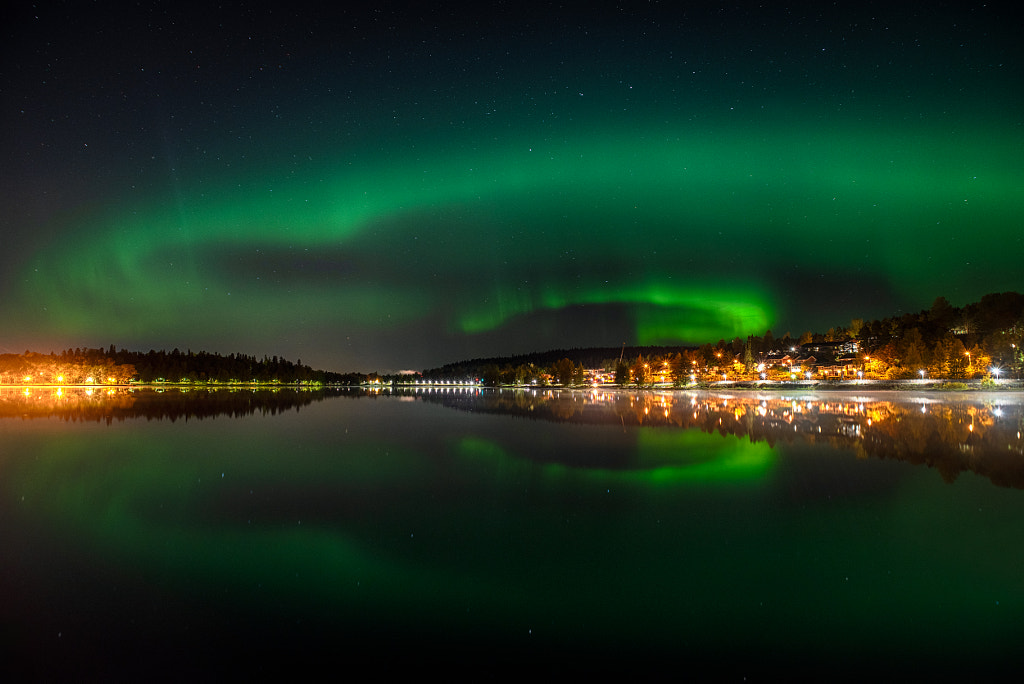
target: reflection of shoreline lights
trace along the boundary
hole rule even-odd
[[[298,410],[301,406],[335,395],[337,391],[324,391],[295,388],[255,389],[226,387],[208,390],[162,389],[127,387],[110,387],[98,392],[94,387],[54,387],[0,386],[0,419],[34,419],[56,417],[61,420],[79,422],[103,421],[109,424],[139,418],[155,419],[198,418],[231,415],[238,418],[263,406],[282,412],[288,408]],[[175,395],[181,398],[191,398],[188,403],[180,401],[160,402],[153,400],[159,396],[174,399]]]
[[[670,392],[631,392],[599,390],[576,391],[553,388],[542,390],[488,390],[475,386],[420,387],[403,390],[382,387],[380,394],[398,397],[436,395],[471,398],[482,397],[503,397],[532,412],[567,402],[576,413],[590,406],[608,406],[618,413],[626,410],[639,425],[692,427],[718,421],[727,415],[733,425],[742,422],[747,428],[768,429],[785,424],[790,429],[850,436],[855,433],[862,439],[870,433],[867,428],[880,426],[892,418],[892,402],[880,398],[862,395],[793,397],[762,394],[743,395],[688,391]],[[0,387],[0,406],[9,409],[5,415],[17,415],[17,407],[31,405],[44,409],[48,404],[74,410],[75,402],[98,406],[108,397],[139,395],[138,388],[109,389],[104,393],[97,393],[91,388],[54,387],[48,392],[36,387]],[[925,416],[965,415],[977,428],[1005,425],[1006,406],[1016,407],[1012,399],[982,406],[964,406],[963,401],[917,396],[901,398],[901,405],[916,404],[916,413]],[[835,422],[830,425],[821,423],[822,417],[831,417]],[[677,406],[686,408],[685,412],[676,411]],[[221,391],[236,393],[224,387]]]
[[[59,406],[63,410],[73,410],[88,407],[101,407],[110,395],[120,392],[122,396],[133,396],[132,390],[110,388],[106,394],[97,394],[93,388],[87,387],[52,386],[48,389],[44,386],[23,386],[10,388],[0,386],[0,418],[17,411],[18,407],[35,410],[44,411],[49,407],[55,408]]]
[[[427,395],[430,394],[452,394],[475,395],[481,394],[482,390],[478,385],[460,384],[445,385],[439,384],[435,386],[417,386],[410,389],[415,394]],[[398,397],[410,390],[403,389],[395,392],[389,387],[376,388],[376,392],[387,395],[395,393]]]
[[[784,426],[792,433],[839,437],[858,444],[878,439],[880,435],[899,430],[901,416],[907,419],[910,406],[925,420],[946,420],[960,410],[971,414],[975,423],[992,427],[1005,413],[1003,406],[962,408],[962,402],[928,397],[904,397],[897,403],[863,394],[844,397],[821,396],[791,397],[760,394],[749,396],[687,391],[658,393],[610,391],[572,391],[552,388],[541,393],[514,391],[490,393],[483,391],[482,396],[515,398],[509,406],[526,410],[539,418],[545,417],[544,409],[549,406],[559,420],[579,414],[588,405],[609,405],[625,424],[650,427],[725,428],[724,418],[728,418],[729,432],[749,435],[756,439],[764,438]],[[688,407],[684,414],[674,410],[677,404]],[[965,427],[963,435],[973,433]]]

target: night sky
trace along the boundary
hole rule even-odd
[[[118,3],[39,3],[8,10],[2,22],[0,193],[0,354],[109,346],[275,355],[335,371],[422,369],[461,359],[582,346],[699,343],[773,331],[776,337],[928,308],[938,295],[962,306],[989,292],[1024,289],[1024,49],[1019,22],[999,4],[823,3],[792,4],[622,3],[626,9],[534,4],[388,3],[346,10],[298,2],[197,8],[189,3],[156,2],[116,9]]]

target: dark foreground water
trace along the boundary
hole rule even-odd
[[[450,673],[485,680],[515,673],[544,678],[585,672],[759,680],[777,669],[835,679],[855,671],[884,679],[896,673],[987,677],[1015,664],[1024,627],[1024,398],[1020,394],[805,394],[440,392],[374,396],[358,392],[126,392],[10,388],[0,390],[0,670],[24,679],[226,679],[254,672],[303,679],[327,665],[331,679],[398,674]]]

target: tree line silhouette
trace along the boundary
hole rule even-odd
[[[0,354],[0,384],[125,384],[131,381],[146,383],[162,382],[175,383],[247,383],[358,384],[365,376],[355,373],[345,374],[314,369],[297,361],[293,362],[276,356],[259,358],[243,354],[221,355],[204,351],[196,352],[179,350],[139,352],[117,349],[112,345],[107,349],[68,349],[58,353],[43,354],[27,351],[23,354]]]

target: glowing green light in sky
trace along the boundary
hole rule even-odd
[[[499,327],[509,317],[541,309],[563,309],[571,306],[610,303],[627,303],[637,305],[637,339],[642,344],[672,343],[681,340],[699,340],[752,334],[766,329],[770,321],[767,306],[759,303],[761,296],[757,291],[720,288],[637,286],[609,292],[599,288],[583,291],[557,292],[550,290],[542,294],[540,301],[535,303],[526,298],[504,297],[498,308],[485,308],[476,315],[468,315],[461,320],[461,331],[472,333]]]
[[[1018,254],[996,248],[1024,209],[1019,157],[997,136],[947,136],[938,131],[867,131],[852,125],[810,131],[784,127],[699,129],[659,125],[637,133],[611,129],[530,137],[445,149],[425,147],[377,159],[365,153],[339,169],[314,168],[281,182],[254,171],[249,182],[185,193],[177,204],[112,210],[69,243],[52,247],[27,260],[22,321],[46,329],[111,336],[150,334],[170,336],[186,329],[285,337],[290,330],[324,325],[378,333],[431,319],[450,333],[475,334],[501,328],[518,317],[576,307],[622,306],[633,312],[633,338],[640,343],[702,342],[764,332],[794,289],[816,285],[786,282],[794,265],[813,273],[856,273],[929,302],[948,284],[948,273],[963,271],[972,251],[985,248],[992,289],[1011,284]]]

